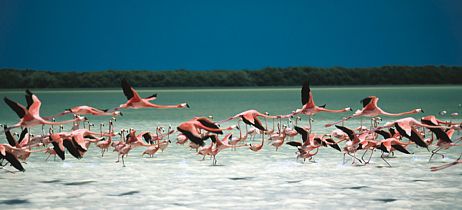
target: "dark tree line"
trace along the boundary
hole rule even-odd
[[[121,78],[126,78],[134,85],[138,87],[216,87],[243,86],[299,86],[305,80],[309,79],[312,85],[377,85],[400,84],[410,85],[431,84],[462,84],[462,67],[434,66],[385,66],[370,68],[344,68],[340,67],[326,68],[304,67],[273,68],[269,67],[259,70],[247,70],[225,71],[221,70],[211,71],[192,71],[184,70],[162,71],[115,71],[111,70],[94,72],[59,72],[28,70],[0,69],[0,88],[114,88],[119,87]]]

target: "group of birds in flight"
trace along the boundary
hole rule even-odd
[[[149,131],[138,132],[132,128],[115,131],[114,124],[118,116],[123,115],[121,110],[126,109],[155,108],[155,109],[190,108],[188,102],[175,105],[159,105],[151,102],[157,98],[157,93],[143,99],[127,80],[122,79],[121,86],[127,101],[116,108],[103,110],[84,105],[71,108],[52,116],[44,117],[40,115],[41,100],[29,90],[25,90],[26,106],[5,97],[4,102],[19,116],[19,122],[11,126],[3,125],[7,144],[0,144],[0,167],[7,170],[8,164],[20,171],[26,171],[21,163],[26,161],[32,153],[48,153],[47,160],[52,156],[65,160],[67,153],[78,159],[83,158],[92,143],[100,149],[102,158],[111,147],[118,155],[117,163],[121,158],[124,167],[124,159],[133,148],[142,147],[146,148],[141,155],[152,157],[160,150],[165,150],[171,142],[170,137],[176,133],[177,144],[183,145],[189,142],[189,147],[205,158],[210,156],[213,166],[217,164],[217,154],[226,149],[247,148],[255,152],[261,151],[265,144],[274,147],[276,151],[285,144],[296,148],[297,159],[313,161],[320,148],[331,148],[343,154],[343,164],[347,162],[346,156],[351,157],[351,164],[368,165],[374,152],[379,151],[381,160],[391,167],[386,158],[399,152],[409,155],[408,145],[414,144],[418,147],[422,147],[430,152],[430,160],[436,155],[445,156],[440,152],[459,145],[461,138],[452,140],[454,132],[461,129],[461,123],[437,119],[433,114],[417,120],[409,116],[380,125],[381,116],[397,117],[424,112],[419,108],[400,113],[390,113],[383,110],[378,106],[379,97],[371,96],[361,99],[362,108],[351,115],[338,121],[325,125],[325,127],[336,126],[330,133],[316,133],[312,128],[312,117],[319,112],[340,113],[352,111],[349,107],[341,109],[327,109],[325,105],[319,106],[315,104],[308,80],[301,87],[301,107],[288,114],[278,115],[271,115],[253,110],[247,110],[218,122],[214,122],[212,117],[197,117],[181,123],[175,128],[157,126],[153,132]],[[99,132],[91,130],[87,115],[100,116],[111,116],[107,131],[103,131],[101,123]],[[356,128],[349,128],[343,125],[348,119],[361,117],[361,125]],[[433,172],[461,163],[462,154],[456,161],[431,168]],[[42,132],[39,136],[31,134],[30,127],[42,126]],[[62,121],[55,121],[55,117],[60,117],[66,115],[73,115],[73,119]],[[301,115],[308,115],[308,125],[301,125]],[[72,123],[71,131],[64,131],[63,124]],[[363,124],[362,117],[370,117],[370,126]],[[237,123],[226,128],[222,124],[229,121]],[[20,134],[11,133],[11,130],[21,128]],[[255,143],[255,137],[261,135],[261,142]],[[239,130],[239,135],[233,135],[233,130]],[[272,127],[268,126],[268,119],[272,120]],[[50,127],[45,131],[45,125]],[[118,137],[118,141],[112,140]],[[241,126],[241,121],[245,127]]]

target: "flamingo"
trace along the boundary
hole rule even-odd
[[[392,116],[394,116],[393,117],[406,115],[419,113],[424,111],[420,108],[414,109],[410,111],[398,113],[389,113],[384,111],[377,105],[379,98],[375,96],[370,96],[360,100],[363,105],[363,109],[359,110],[357,110],[354,114],[339,121],[325,125],[325,127],[329,127],[348,120],[355,117],[365,116],[370,117],[375,117],[379,115]]]
[[[60,134],[54,133],[49,136],[52,141],[53,148],[57,155],[63,160],[65,160],[65,148],[68,150],[71,155],[78,159],[82,158],[81,154],[80,153],[77,148],[76,143],[73,141],[68,138],[63,138]]]
[[[285,132],[281,132],[279,123],[278,126],[278,133],[274,135],[274,133],[271,137],[271,141],[272,139],[271,145],[275,147],[277,152],[279,147],[281,147],[284,143],[286,137],[286,133]]]
[[[154,145],[147,147],[145,151],[142,154],[143,157],[146,154],[150,156],[148,157],[153,157],[154,154],[160,149],[159,145]]]
[[[312,93],[310,88],[309,81],[305,81],[302,87],[301,92],[301,100],[302,106],[301,108],[296,110],[287,116],[292,116],[300,114],[303,114],[309,116],[310,129],[311,127],[311,119],[315,114],[320,112],[337,113],[341,113],[353,110],[349,107],[347,107],[343,109],[336,110],[326,109],[325,106],[327,105],[318,106],[315,104]]]
[[[391,166],[388,161],[386,161],[383,155],[385,154],[383,153],[391,153],[395,150],[397,150],[405,154],[411,154],[405,147],[409,144],[399,141],[397,138],[391,137],[380,141],[376,146],[376,148],[380,149],[382,151],[381,158],[390,168]]]
[[[362,161],[356,157],[356,152],[361,149],[361,143],[360,145],[361,139],[364,139],[365,135],[356,134],[353,130],[350,129],[343,126],[340,126],[336,125],[334,126],[341,130],[348,135],[349,139],[349,140],[345,145],[343,149],[344,155],[343,163],[345,164],[345,155],[348,155],[354,158],[352,162],[352,164],[354,164],[356,159],[357,160],[361,163],[362,163]],[[353,153],[353,155],[350,154]]]
[[[126,167],[124,160],[124,157],[126,157],[131,149],[133,148],[131,144],[124,144],[118,151],[118,158],[116,162],[116,163],[120,162],[120,156],[122,159],[123,167]]]
[[[106,140],[98,141],[95,145],[101,149],[101,157],[104,157],[104,153],[109,149],[109,147],[112,143],[112,138],[114,134],[115,136],[113,129],[113,122],[111,121],[109,121],[109,132],[108,139]],[[101,134],[102,136],[102,131]]]
[[[28,129],[26,128],[22,131],[19,137],[18,142],[8,128],[6,124],[4,126],[4,130],[6,138],[10,146],[21,148],[27,145],[28,143],[27,132],[28,134]]]
[[[202,161],[203,160],[204,160],[207,155],[212,155],[212,151],[214,143],[212,140],[210,144],[211,145],[199,147],[198,152],[197,154],[202,155],[203,155]]]
[[[5,159],[8,162],[16,169],[20,171],[24,172],[25,170],[15,154],[14,155],[14,151],[18,150],[20,150],[9,145],[4,144],[0,144],[0,158],[1,160]]]
[[[222,134],[224,129],[220,129],[216,124],[207,118],[203,117],[196,117],[188,121],[181,123],[177,128],[177,130],[187,137],[188,139],[197,145],[202,146],[204,146],[204,140],[208,138],[210,137],[208,135],[204,136],[200,134],[200,129],[206,130],[206,131],[218,134]]]
[[[296,130],[302,137],[302,142],[292,141],[285,143],[291,146],[296,147],[298,150],[297,155],[297,159],[302,158],[305,162],[308,158],[310,162],[311,161],[313,156],[317,154],[321,145],[322,144],[315,144],[315,134],[310,134],[304,129],[300,127],[296,126],[294,127]],[[310,152],[314,150],[316,149],[316,151],[314,152]]]
[[[123,116],[123,113],[119,111],[115,111],[113,110],[111,111],[108,109],[103,110],[99,109],[89,106],[81,105],[83,106],[78,106],[67,109],[63,112],[54,116],[45,118],[45,119],[49,119],[49,118],[61,116],[69,114],[85,115],[102,116],[114,116],[112,117],[119,116]]]
[[[215,146],[212,150],[213,164],[211,165],[215,165],[217,164],[217,160],[216,157],[218,153],[225,149],[229,148],[233,148],[234,146],[229,144],[228,142],[231,137],[232,137],[232,133],[228,133],[230,134],[225,135],[221,141],[216,134],[210,136],[210,137],[215,144]],[[240,145],[236,147],[248,146],[246,145]]]
[[[262,140],[260,144],[253,144],[255,145],[249,144],[249,149],[255,152],[257,152],[261,150],[264,144],[264,135],[262,135]]]
[[[178,144],[182,145],[189,139],[183,134],[179,133],[177,136],[177,140],[176,144]]]
[[[218,122],[221,123],[226,122],[237,118],[241,118],[243,122],[247,124],[255,127],[262,131],[266,131],[266,128],[264,128],[261,122],[257,117],[261,117],[273,119],[277,118],[281,118],[281,116],[272,116],[264,114],[261,113],[256,110],[247,110],[225,120]]]
[[[187,103],[183,103],[175,105],[160,105],[149,102],[157,98],[157,94],[154,94],[146,98],[141,98],[140,96],[134,88],[130,85],[126,79],[123,79],[121,83],[122,88],[125,95],[128,101],[126,103],[122,104],[117,108],[115,108],[115,110],[122,109],[129,109],[150,108],[158,108],[162,109],[171,108],[190,108],[189,104]]]
[[[39,125],[60,125],[74,122],[88,120],[84,117],[79,117],[78,115],[75,119],[58,122],[54,122],[48,121],[44,119],[40,116],[40,112],[41,102],[37,96],[28,90],[26,90],[27,95],[26,96],[28,105],[27,108],[20,104],[11,100],[6,97],[3,98],[5,102],[12,110],[16,112],[16,113],[21,120],[16,124],[6,129],[11,129],[21,127],[27,127],[25,128],[33,127]]]

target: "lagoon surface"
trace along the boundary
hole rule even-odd
[[[218,165],[214,167],[208,158],[204,161],[186,146],[172,144],[163,152],[158,152],[153,158],[141,157],[142,148],[133,149],[126,160],[126,168],[115,162],[118,154],[110,152],[101,158],[99,149],[92,145],[83,159],[78,160],[67,154],[65,161],[51,159],[45,162],[46,154],[33,153],[25,166],[26,173],[11,173],[0,169],[0,209],[30,208],[39,209],[50,208],[89,209],[130,209],[134,208],[155,209],[324,209],[351,208],[458,209],[462,204],[462,166],[456,166],[437,172],[430,172],[430,167],[453,161],[462,151],[459,147],[446,150],[444,160],[439,155],[428,164],[429,152],[421,148],[409,147],[413,155],[398,154],[388,160],[393,167],[389,168],[379,157],[377,152],[373,157],[371,163],[365,166],[342,164],[343,155],[338,151],[328,148],[321,148],[313,163],[295,160],[295,149],[286,145],[276,150],[267,144],[258,154],[242,147],[236,151],[225,150],[217,156]],[[157,104],[190,103],[191,109],[171,110],[145,109],[123,111],[124,116],[117,118],[115,129],[130,128],[153,131],[156,126],[174,126],[195,116],[212,116],[218,121],[251,108],[272,114],[286,114],[300,107],[300,88],[237,88],[233,89],[143,89],[138,92],[144,97],[158,92]],[[460,122],[462,118],[451,118],[448,114],[462,111],[462,86],[398,86],[394,87],[360,87],[312,88],[315,102],[320,105],[327,104],[327,108],[336,109],[351,107],[355,110],[361,107],[360,100],[370,95],[380,97],[379,106],[389,112],[401,112],[420,107],[426,112],[413,116],[417,119],[425,115],[433,114],[444,119]],[[55,114],[73,106],[88,105],[103,109],[117,106],[126,100],[121,90],[32,90],[42,101],[41,115],[45,116]],[[313,131],[317,133],[328,133],[334,128],[324,128],[324,124],[338,120],[351,113],[338,114],[319,114],[314,117]],[[15,124],[18,117],[2,102],[0,108],[0,123]],[[23,91],[2,90],[0,94],[25,104]],[[90,120],[96,125],[110,118],[89,116]],[[358,127],[359,118],[344,123],[348,127]],[[33,133],[40,134],[42,130],[38,127],[33,129]],[[437,115],[443,109],[449,113],[444,116]],[[6,143],[5,135],[0,135],[0,142]],[[307,118],[302,116],[302,124],[307,124]],[[383,124],[392,118],[384,118]],[[172,142],[176,142],[175,136],[171,136]],[[456,133],[453,140],[461,135]],[[233,131],[235,135],[239,135],[239,131]],[[70,118],[66,116],[57,120]]]

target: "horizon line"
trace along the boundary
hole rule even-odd
[[[133,71],[156,72],[181,71],[243,71],[259,71],[267,69],[278,69],[301,68],[306,68],[329,69],[339,68],[344,69],[370,69],[388,67],[409,67],[413,68],[428,67],[437,67],[458,68],[462,68],[462,65],[433,64],[417,65],[398,65],[390,64],[392,65],[372,66],[351,67],[343,66],[331,66],[327,67],[313,66],[299,65],[301,66],[288,66],[284,67],[272,66],[268,66],[257,69],[246,68],[236,69],[189,69],[185,68],[169,69],[111,69],[111,68],[99,70],[100,69],[90,70],[55,70],[57,69],[52,70],[42,69],[26,68],[4,67],[0,67],[0,71],[6,70],[25,71],[35,71],[50,72],[83,73],[99,72],[112,71],[117,71],[121,72],[128,71]]]

